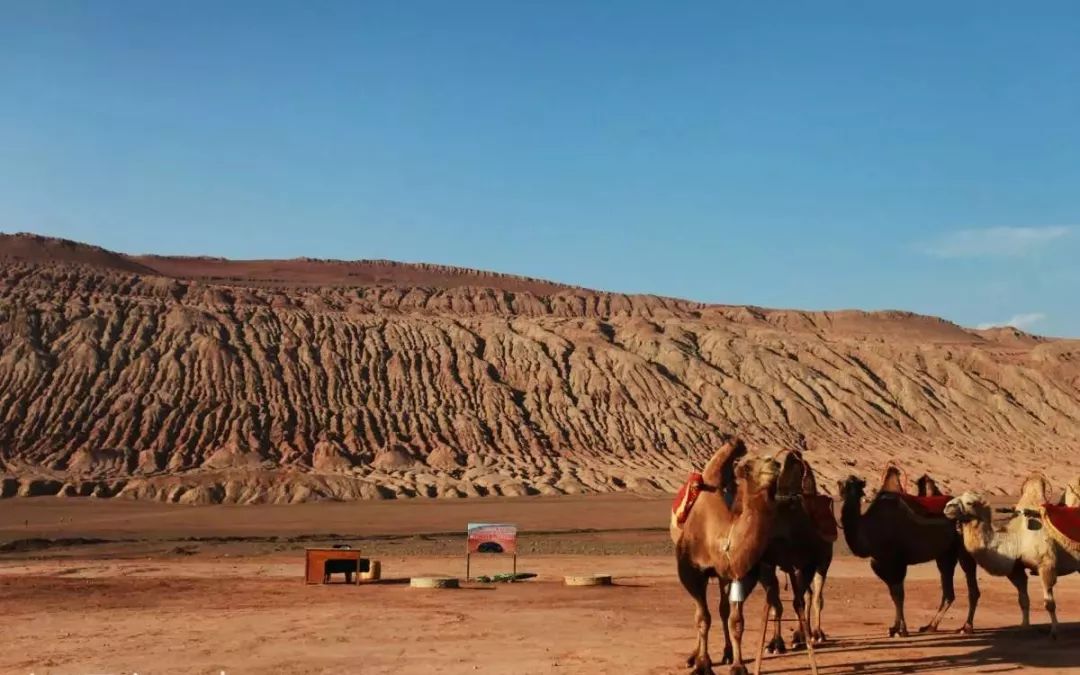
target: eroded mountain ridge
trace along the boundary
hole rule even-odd
[[[255,261],[122,255],[83,244],[28,235],[0,235],[0,471],[3,496],[42,494],[116,496],[184,502],[265,502],[422,496],[442,497],[673,490],[731,431],[743,434],[761,451],[772,451],[802,436],[825,483],[848,473],[872,474],[890,457],[959,486],[1014,491],[1020,477],[1033,469],[1072,477],[1080,463],[1080,342],[1039,338],[1008,329],[975,332],[935,318],[900,312],[809,312],[712,305],[652,296],[605,293],[540,280],[440,266],[373,261]]]

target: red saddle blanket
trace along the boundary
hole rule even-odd
[[[697,472],[692,472],[689,476],[687,481],[678,492],[672,506],[672,512],[678,524],[684,523],[689,514],[694,503],[700,494],[703,483],[703,479],[701,474]]]
[[[1080,507],[1072,507],[1044,504],[1043,509],[1047,519],[1056,531],[1074,542],[1080,543]]]
[[[915,512],[921,515],[944,517],[944,509],[946,505],[953,497],[948,495],[932,496],[919,496],[901,493],[900,496]]]
[[[834,542],[838,537],[838,529],[833,506],[833,498],[827,495],[804,495],[803,502],[806,509],[820,536],[827,541]]]

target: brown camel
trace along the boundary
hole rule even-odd
[[[883,486],[865,512],[861,514],[861,504],[865,491],[865,481],[852,475],[838,485],[842,496],[841,521],[846,542],[856,556],[870,558],[872,571],[887,585],[895,607],[895,619],[888,636],[908,636],[904,610],[904,583],[908,566],[935,560],[940,573],[942,597],[939,607],[933,618],[920,632],[935,631],[955,598],[953,579],[956,563],[960,563],[966,578],[969,603],[967,618],[959,632],[973,633],[973,620],[980,593],[976,577],[977,565],[962,545],[955,525],[945,517],[918,513],[903,495],[903,484],[898,470],[891,468],[887,474]]]
[[[1049,503],[1050,484],[1042,475],[1032,475],[1022,486],[1020,500],[1012,511],[1013,517],[1003,529],[996,531],[992,525],[992,512],[985,499],[978,494],[970,492],[950,501],[946,507],[947,516],[959,522],[964,545],[981,567],[994,576],[1006,576],[1017,590],[1023,628],[1030,626],[1030,602],[1027,589],[1027,569],[1039,576],[1043,589],[1045,607],[1051,619],[1050,638],[1057,638],[1056,604],[1053,591],[1058,576],[1080,571],[1080,544],[1055,539],[1053,524],[1047,521],[1047,512],[1042,506]]]
[[[826,636],[822,628],[821,617],[824,604],[823,589],[832,557],[836,531],[831,498],[819,494],[812,469],[798,449],[784,453],[776,491],[777,511],[772,537],[759,567],[761,581],[766,593],[775,625],[773,638],[768,644],[769,653],[784,653],[786,649],[781,631],[782,605],[776,571],[777,567],[788,575],[793,592],[793,605],[797,615],[801,614],[808,598],[813,612],[808,621],[809,638],[816,644],[823,642]],[[807,638],[800,627],[793,636],[792,644],[795,649],[804,645]]]
[[[753,571],[768,544],[775,512],[774,493],[779,464],[771,458],[749,460],[736,465],[735,461],[747,453],[742,440],[735,439],[724,444],[709,461],[701,475],[700,493],[681,525],[673,514],[670,533],[675,546],[679,578],[695,603],[695,619],[698,635],[696,648],[686,662],[696,675],[713,673],[708,647],[708,635],[712,619],[707,604],[707,588],[710,577],[718,577],[722,588],[719,610],[724,629],[725,645],[722,663],[731,663],[731,675],[743,675],[747,672],[742,658],[743,602],[742,584],[732,584],[746,577]],[[730,508],[723,495],[734,487],[737,494]],[[732,593],[725,592],[730,584]]]

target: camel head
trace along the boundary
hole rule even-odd
[[[749,496],[755,493],[766,492],[770,499],[775,496],[778,478],[780,471],[780,463],[771,457],[763,456],[745,460],[739,464],[736,470],[736,478],[747,488],[740,491]]]
[[[854,475],[850,475],[849,477],[838,483],[838,492],[844,502],[853,501],[858,502],[862,500],[865,494],[866,481]]]
[[[944,508],[945,516],[959,523],[977,521],[982,522],[991,520],[991,510],[984,497],[974,492],[965,492],[964,494],[949,501]]]
[[[795,495],[800,494],[805,476],[806,466],[799,450],[790,450],[780,453],[780,467],[777,479],[777,494],[786,495]]]

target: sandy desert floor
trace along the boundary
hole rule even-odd
[[[676,581],[666,533],[667,499],[603,496],[597,497],[321,504],[275,507],[181,507],[142,503],[44,498],[0,501],[0,542],[22,541],[0,553],[0,673],[627,673],[678,673],[694,639],[690,601]],[[1080,578],[1064,577],[1057,588],[1063,634],[1055,645],[1048,640],[1036,582],[1031,584],[1036,629],[1019,631],[1015,594],[1007,581],[980,575],[983,593],[973,637],[946,632],[894,640],[885,637],[892,610],[885,588],[862,562],[839,548],[828,585],[825,621],[831,640],[818,653],[822,673],[1080,672]],[[460,590],[415,590],[397,581],[418,574],[464,574],[462,527],[469,519],[517,522],[522,528],[520,569],[537,573],[538,579],[511,585],[468,584]],[[308,586],[302,582],[304,546],[345,541],[383,561],[385,584]],[[934,566],[913,567],[908,581],[908,620],[915,626],[927,620],[939,596]],[[614,587],[574,589],[561,585],[562,574],[613,573]],[[765,658],[765,673],[808,672],[804,653]],[[748,603],[746,649],[755,650],[764,598],[756,591]],[[960,573],[956,574],[959,598],[943,627],[958,628],[967,605]],[[491,557],[476,564],[477,573],[500,571],[510,561]]]

